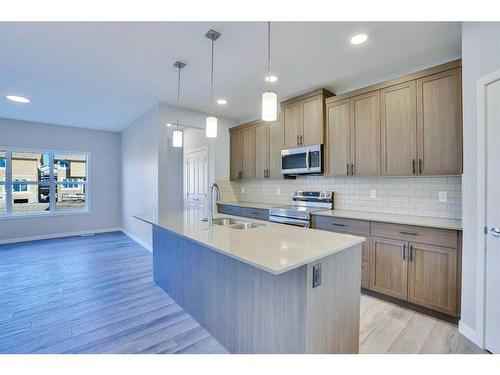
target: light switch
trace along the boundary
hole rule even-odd
[[[373,189],[371,190],[370,191],[370,198],[372,199],[376,199],[376,191],[377,190]]]
[[[447,191],[439,191],[439,203],[446,203],[447,201]]]

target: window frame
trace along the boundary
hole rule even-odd
[[[90,152],[70,150],[53,150],[43,149],[0,146],[0,151],[5,152],[5,159],[6,163],[5,170],[5,184],[3,184],[5,191],[5,213],[0,213],[0,220],[9,219],[16,219],[26,217],[42,217],[63,216],[91,214],[91,196],[90,181],[91,179],[89,171],[91,156]],[[23,184],[28,185],[28,193],[31,185],[44,186],[49,186],[49,210],[37,212],[14,212],[13,196],[17,193],[12,190],[15,183],[12,179],[12,154],[17,152],[26,153],[42,153],[49,154],[49,171],[50,175],[49,182],[35,181],[23,181]],[[79,181],[78,184],[85,186],[85,205],[83,209],[60,210],[56,210],[56,186],[61,184],[55,179],[54,168],[54,154],[61,155],[84,155],[86,159],[85,168],[85,181]]]

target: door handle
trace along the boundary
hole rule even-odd
[[[349,163],[347,163],[346,166],[347,166],[346,175],[349,176]]]
[[[488,230],[488,233],[492,235],[493,237],[498,238],[500,237],[500,229],[493,227]]]
[[[300,135],[300,144],[303,145],[303,135]]]
[[[416,160],[414,159],[412,159],[412,165],[413,173],[415,176],[416,172]]]
[[[351,163],[351,174],[353,177],[354,173],[354,165],[355,164]]]
[[[403,244],[402,249],[402,258],[404,262],[406,259],[406,244]]]
[[[296,141],[298,147],[299,144],[300,146],[299,139],[299,135],[297,135],[297,143]]]
[[[413,258],[413,245],[410,244],[409,247],[409,261],[412,262]]]
[[[422,170],[423,160],[419,158],[418,161],[418,173],[421,174],[422,174]]]

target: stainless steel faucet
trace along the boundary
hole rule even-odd
[[[214,203],[214,192],[216,192],[215,202],[217,202],[220,198],[220,190],[217,184],[213,183],[210,188],[209,204],[208,211],[208,224],[209,226],[213,226],[213,219],[214,213],[213,215]]]

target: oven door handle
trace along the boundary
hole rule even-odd
[[[279,223],[292,225],[296,226],[300,226],[305,228],[309,228],[310,226],[310,222],[306,220],[297,219],[281,217],[277,216],[269,216],[269,221]]]
[[[307,149],[306,156],[306,167],[309,171],[310,167],[310,151],[311,150]]]

